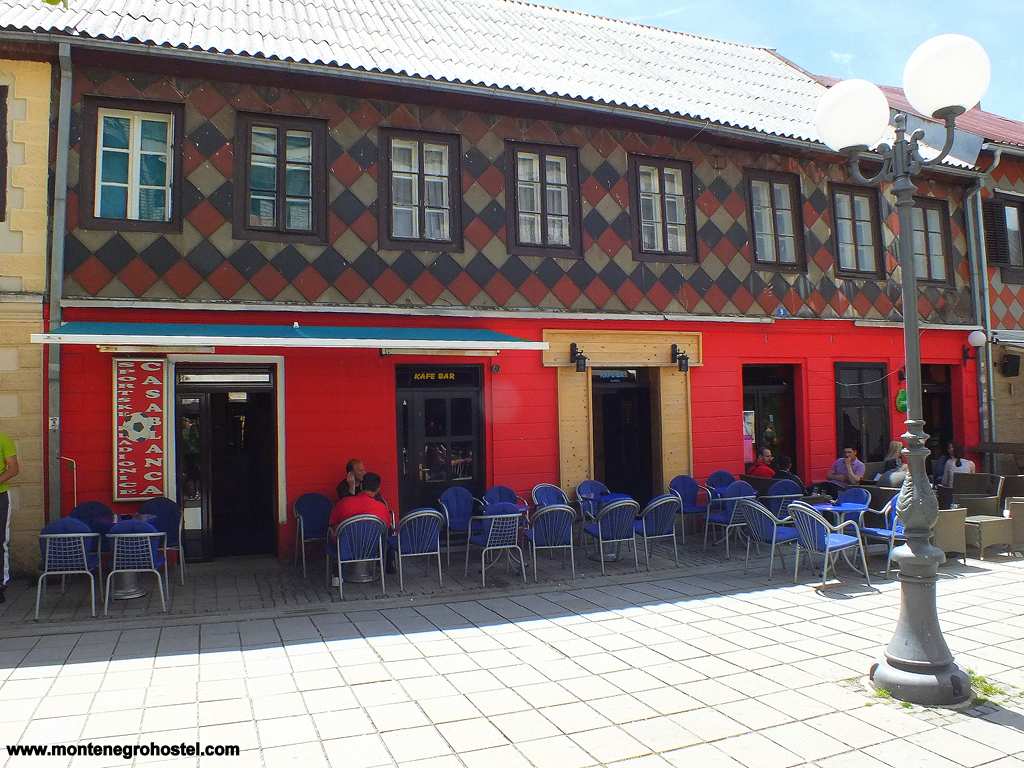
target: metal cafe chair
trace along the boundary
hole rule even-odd
[[[329,586],[331,573],[330,558],[333,553],[337,563],[337,574],[339,581],[339,597],[344,600],[343,589],[344,581],[342,565],[348,563],[379,563],[382,591],[386,595],[384,555],[384,542],[387,536],[387,527],[381,519],[373,515],[356,515],[342,522],[338,528],[337,536],[333,547],[326,546],[328,565],[326,572]]]
[[[570,506],[568,498],[564,491],[559,486],[548,483],[539,483],[533,487],[531,495],[535,506],[539,508],[554,505],[561,505]]]
[[[495,485],[488,489],[483,496],[482,501],[485,507],[497,503],[508,503],[515,504],[520,510],[525,512],[528,508],[528,503],[512,489],[510,487],[501,485]]]
[[[118,523],[112,527],[106,537],[112,542],[113,558],[111,571],[107,576],[104,594],[104,610],[105,616],[109,611],[109,603],[112,578],[118,573],[152,573],[156,576],[163,612],[167,611],[165,592],[165,583],[169,587],[166,556],[160,552],[166,545],[166,535],[149,524],[140,520],[130,519]]]
[[[321,542],[326,541],[328,525],[332,507],[330,500],[324,495],[317,493],[307,493],[302,495],[295,501],[293,509],[296,522],[296,536],[295,549],[293,561],[297,561],[301,557],[303,577],[307,577],[306,556],[306,548],[309,543]]]
[[[898,496],[894,496],[887,504],[883,513],[876,513],[869,509],[864,510],[860,515],[859,524],[861,535],[869,542],[881,542],[887,545],[885,578],[888,578],[891,572],[892,555],[897,541],[904,542],[906,537],[903,523],[897,511]],[[868,513],[881,514],[883,519],[880,526],[865,526],[864,516]]]
[[[788,518],[786,510],[790,502],[803,498],[805,494],[803,490],[794,480],[783,479],[770,484],[767,493],[759,496],[757,500],[777,518]]]
[[[539,581],[537,558],[537,550],[568,550],[573,581],[575,581],[575,572],[573,534],[573,527],[576,517],[576,511],[567,504],[556,503],[538,507],[529,521],[525,536],[532,552],[535,577],[535,582]]]
[[[587,479],[582,481],[577,485],[576,494],[582,516],[586,520],[594,520],[597,516],[601,496],[608,495],[610,491],[606,485],[600,481]]]
[[[474,497],[469,490],[461,486],[452,486],[443,492],[439,500],[441,510],[445,518],[447,564],[451,567],[451,538],[453,534],[464,536],[468,539],[470,528],[470,520],[478,509],[482,506],[482,502]]]
[[[400,590],[404,592],[403,560],[408,557],[436,556],[439,586],[443,585],[440,544],[440,533],[444,523],[444,516],[436,510],[429,508],[417,508],[402,516],[399,521],[397,531],[397,554]]]
[[[635,570],[639,570],[636,542],[634,535],[634,523],[640,510],[639,504],[633,499],[621,494],[615,494],[602,505],[593,522],[587,523],[583,526],[584,533],[597,542],[603,576],[606,572],[604,545],[610,543],[628,542],[632,547],[634,556]]]
[[[752,486],[745,481],[739,480],[732,483],[727,487],[709,503],[709,511],[705,527],[704,548],[707,548],[709,533],[712,529],[723,529],[727,560],[730,556],[730,538],[733,533],[743,528],[746,524],[741,515],[737,511],[737,502],[741,499],[756,499],[756,494]]]
[[[183,516],[178,503],[165,497],[158,497],[147,501],[140,507],[139,514],[152,516],[151,524],[158,530],[166,534],[166,541],[163,550],[165,555],[168,550],[175,551],[179,569],[180,582],[183,586],[185,582],[185,567],[183,545]]]
[[[681,527],[682,539],[685,543],[686,525],[687,516],[693,518],[699,515],[707,515],[708,504],[699,504],[699,497],[701,492],[705,493],[706,498],[710,498],[710,493],[706,487],[702,486],[693,478],[687,475],[680,475],[673,478],[669,484],[669,492],[675,494],[679,500],[680,504]]]
[[[46,525],[39,535],[43,569],[38,581],[35,610],[35,620],[39,619],[41,597],[46,592],[47,577],[60,575],[63,593],[66,576],[76,574],[85,574],[90,579],[91,615],[96,617],[96,582],[98,578],[102,590],[103,581],[102,564],[99,552],[99,534],[91,531],[87,525],[79,519],[67,517]],[[96,579],[93,575],[94,570],[98,574]]]
[[[801,550],[823,556],[822,587],[827,583],[827,577],[830,561],[836,571],[838,554],[842,554],[850,567],[857,570],[849,556],[850,549],[859,549],[864,568],[863,572],[869,587],[870,582],[865,551],[858,524],[852,520],[845,520],[836,525],[831,524],[808,504],[797,500],[788,506],[798,534],[798,542],[795,555],[794,584],[798,581],[799,565]],[[851,533],[843,533],[843,529],[850,529]]]
[[[749,563],[751,541],[758,545],[763,543],[770,546],[769,579],[772,579],[775,555],[777,547],[784,544],[798,545],[798,532],[787,524],[792,522],[792,518],[779,516],[765,504],[752,499],[744,499],[738,502],[737,506],[746,523],[748,533],[744,569],[745,574]],[[783,566],[785,569],[785,562],[783,558]]]
[[[468,570],[471,545],[481,547],[481,566],[482,586],[486,587],[486,570],[498,562],[498,557],[488,564],[487,559],[488,553],[502,553],[511,559],[513,553],[517,553],[524,583],[526,582],[525,563],[522,550],[519,543],[519,532],[524,516],[515,503],[497,502],[487,506],[482,515],[474,516],[469,520],[470,532],[467,542],[464,575],[468,577]]]
[[[101,537],[100,547],[104,551],[108,551],[109,542],[104,538],[116,522],[113,511],[107,505],[97,501],[84,501],[74,507],[68,516],[84,522],[92,532],[98,533]]]
[[[666,493],[651,499],[641,512],[639,519],[634,521],[634,536],[639,536],[644,543],[646,566],[650,571],[650,556],[648,542],[654,540],[671,538],[676,566],[679,566],[678,553],[675,532],[675,525],[676,517],[679,513],[680,505],[678,497],[672,493]]]

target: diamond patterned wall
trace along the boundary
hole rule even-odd
[[[828,180],[847,181],[844,168],[644,134],[495,115],[242,84],[83,68],[75,74],[65,295],[179,300],[498,308],[723,315],[769,315],[783,305],[793,316],[897,319],[900,302],[897,264],[886,255],[888,280],[843,279],[834,272]],[[86,230],[78,222],[78,157],[82,94],[185,101],[183,232],[171,234]],[[327,161],[329,165],[328,245],[236,241],[231,234],[233,143],[236,115],[239,110],[313,116],[328,120]],[[463,253],[390,251],[377,248],[377,128],[386,126],[453,132],[463,136]],[[506,246],[503,167],[506,138],[579,146],[584,259],[580,260],[509,256]],[[693,163],[700,256],[698,264],[639,263],[632,259],[627,159],[630,152],[687,159]],[[743,167],[785,170],[801,174],[808,269],[802,274],[767,271],[753,266],[747,228]],[[921,193],[950,200],[955,283],[921,288],[918,305],[924,317],[935,322],[969,322],[972,316],[960,189],[932,183]],[[882,205],[883,237],[891,253],[896,216],[888,200]]]
[[[996,329],[1024,329],[1024,284],[1003,282],[1002,268],[989,266],[989,296],[992,327]],[[993,172],[990,185],[1002,190],[1010,190],[1024,195],[1024,160],[1006,156]]]

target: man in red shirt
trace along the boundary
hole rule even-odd
[[[395,523],[393,514],[384,502],[378,499],[382,480],[377,473],[366,473],[362,479],[361,488],[357,494],[343,497],[334,506],[329,520],[330,536],[332,544],[332,550],[338,534],[338,529],[342,523],[353,517],[361,515],[371,515],[380,519],[387,528],[387,572],[394,573],[394,557],[397,551],[397,541],[393,534]],[[333,586],[337,586],[337,575],[331,578]]]
[[[749,476],[768,479],[775,477],[775,471],[770,465],[773,459],[773,455],[771,449],[764,447],[759,450],[758,455],[753,465],[747,473]]]

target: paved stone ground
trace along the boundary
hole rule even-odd
[[[848,572],[824,589],[778,577],[768,582],[763,562],[746,577],[738,565],[605,579],[590,584],[484,596],[442,597],[396,608],[375,602],[328,605],[305,616],[273,615],[241,621],[158,619],[155,626],[133,629],[128,621],[5,625],[0,650],[0,743],[105,742],[239,744],[243,757],[202,759],[197,765],[286,766],[357,768],[400,765],[421,768],[582,768],[601,764],[634,768],[727,766],[786,767],[1024,766],[1024,587],[1024,559],[945,565],[939,591],[943,625],[958,660],[998,687],[966,713],[906,707],[866,692],[862,676],[894,628],[899,586],[889,581],[872,588]],[[113,758],[14,759],[8,765],[126,765]],[[195,766],[198,761],[186,759],[160,765]]]

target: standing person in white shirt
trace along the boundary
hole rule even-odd
[[[963,458],[963,449],[959,446],[953,446],[953,456],[946,462],[943,474],[942,485],[948,487],[953,487],[953,475],[963,473],[971,474],[975,473],[976,469],[975,463],[969,459]]]

